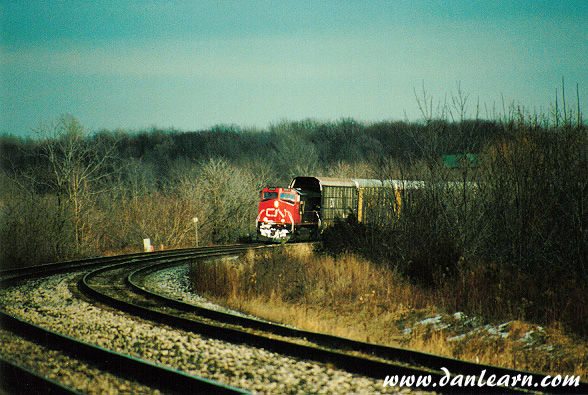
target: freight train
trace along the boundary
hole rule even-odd
[[[323,229],[328,226],[334,224],[336,218],[344,219],[351,215],[355,216],[358,221],[373,221],[383,217],[390,218],[391,215],[398,215],[402,201],[402,196],[405,191],[418,189],[424,186],[422,181],[385,180],[317,177],[294,177],[288,188],[270,187],[262,189],[257,218],[257,240],[268,242],[316,240]]]

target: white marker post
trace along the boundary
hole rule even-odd
[[[152,252],[153,250],[151,244],[150,238],[147,238],[143,239],[144,248],[145,252]]]

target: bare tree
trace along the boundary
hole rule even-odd
[[[221,158],[211,158],[206,161],[196,164],[190,169],[185,169],[184,173],[179,182],[180,195],[189,200],[194,207],[194,213],[200,220],[199,224],[202,232],[201,237],[206,242],[218,243],[232,241],[250,231],[256,218],[256,209],[259,198],[258,193],[267,181],[268,174],[254,172],[250,166],[237,166]]]
[[[274,161],[276,168],[278,174],[284,174],[288,180],[300,174],[311,174],[316,173],[319,160],[319,153],[314,144],[309,140],[307,135],[300,130],[311,130],[317,126],[312,122],[308,121],[301,124],[293,123],[284,123],[273,126],[271,130],[274,137],[274,139],[271,145],[273,150]]]
[[[75,252],[80,253],[88,240],[90,229],[90,215],[94,208],[93,203],[93,197],[100,191],[99,186],[100,182],[110,174],[113,170],[106,167],[114,157],[115,145],[106,146],[92,142],[88,139],[87,132],[77,119],[70,115],[64,115],[53,125],[43,128],[38,132],[45,137],[44,152],[51,170],[51,178],[49,182],[52,190],[56,193],[58,207],[65,207],[64,216],[67,211],[73,226]]]

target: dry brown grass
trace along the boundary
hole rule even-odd
[[[501,334],[496,335],[497,325],[487,324],[482,319],[454,318],[453,312],[443,311],[438,294],[410,283],[396,273],[374,267],[367,261],[348,255],[335,258],[324,256],[317,257],[304,245],[278,247],[272,253],[251,254],[239,263],[211,262],[192,267],[193,284],[196,290],[223,305],[273,321],[312,331],[327,333],[357,340],[410,349],[482,363],[552,374],[574,374],[585,378],[588,373],[588,342],[569,335],[560,326],[543,327],[518,320],[505,322],[500,328]],[[439,316],[440,325],[419,324],[424,318]],[[460,335],[459,341],[451,338]]]

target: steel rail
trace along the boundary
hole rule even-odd
[[[270,323],[188,304],[154,293],[140,286],[140,277],[163,268],[181,264],[198,259],[206,259],[213,255],[223,254],[216,248],[202,248],[198,249],[172,250],[107,257],[45,265],[30,268],[6,270],[0,271],[0,285],[5,286],[25,279],[42,277],[51,274],[67,272],[73,270],[108,266],[110,271],[114,267],[132,266],[135,262],[140,268],[127,276],[125,282],[136,287],[135,291],[179,310],[189,311],[213,320],[284,336],[302,338],[319,345],[312,350],[308,348],[297,356],[306,355],[311,359],[332,363],[337,360],[336,351],[330,350],[330,354],[323,353],[320,347],[327,347],[338,350],[342,354],[346,351],[354,351],[386,359],[392,359],[429,368],[425,371],[389,363],[387,368],[378,368],[365,362],[365,359],[357,359],[353,362],[343,363],[339,361],[338,366],[350,365],[349,371],[353,371],[354,365],[363,364],[367,367],[361,370],[368,376],[382,378],[389,374],[432,374],[439,380],[438,369],[442,366],[457,374],[467,374],[478,375],[482,369],[493,375],[515,374],[532,375],[535,383],[547,376],[539,374],[471,363],[428,354],[356,341],[344,338],[296,329],[282,325]],[[188,330],[197,331],[211,337],[222,338],[234,342],[256,344],[267,349],[269,345],[277,351],[284,349],[283,353],[291,355],[290,348],[297,347],[290,343],[286,346],[271,340],[255,339],[253,334],[243,331],[220,331],[218,326],[190,321],[183,324],[157,312],[152,309],[136,309],[135,314],[141,315],[145,314],[153,320],[165,322],[175,326],[184,326]],[[580,382],[578,387],[568,387],[541,389],[544,393],[547,389],[552,393],[588,393],[588,383]],[[499,388],[504,393],[515,393],[526,392],[527,388]],[[497,388],[476,388],[476,392],[496,392]],[[460,392],[459,388],[443,388],[443,393]],[[121,310],[135,310],[128,303]],[[463,388],[461,392],[470,392],[473,388]],[[370,368],[375,373],[369,374]]]
[[[33,279],[41,278],[52,275],[73,272],[71,271],[85,270],[118,264],[130,264],[134,262],[159,262],[165,258],[199,256],[208,252],[216,251],[220,248],[216,246],[209,247],[174,249],[162,251],[147,252],[117,255],[105,257],[94,257],[85,259],[52,263],[18,268],[0,270],[0,289],[4,289],[19,283]],[[219,247],[222,248],[236,248],[233,246]],[[252,247],[260,245],[254,244]]]
[[[77,260],[59,262],[36,265],[19,268],[5,269],[0,270],[0,288],[4,288],[10,286],[19,281],[25,281],[34,278],[39,278],[55,274],[66,273],[76,270],[89,269],[106,265],[120,263],[129,263],[139,260],[149,260],[156,261],[164,257],[182,256],[186,256],[193,253],[200,254],[206,251],[214,251],[219,247],[201,247],[195,248],[173,249],[161,251],[145,252],[99,257],[94,257]]]
[[[175,394],[185,394],[187,390],[202,393],[235,394],[245,394],[250,393],[241,389],[229,386],[207,379],[189,375],[181,371],[168,368],[137,358],[113,351],[69,337],[25,321],[0,309],[0,320],[3,328],[49,348],[60,350],[76,359],[85,361],[101,370],[110,372],[115,375],[139,382],[145,385]]]
[[[13,285],[18,282],[25,281],[35,278],[40,278],[56,274],[66,273],[77,270],[90,269],[106,265],[124,262],[130,262],[149,258],[156,259],[163,256],[171,256],[179,254],[185,254],[191,251],[196,251],[197,249],[191,248],[189,249],[178,249],[162,251],[141,253],[124,254],[105,257],[95,257],[77,260],[51,263],[20,268],[4,269],[0,271],[0,288],[5,288]]]
[[[195,319],[178,316],[177,313],[164,312],[153,306],[148,306],[144,299],[137,302],[130,302],[119,295],[108,294],[89,281],[93,276],[89,272],[79,284],[82,291],[117,309],[178,328],[234,343],[243,343],[299,358],[328,363],[352,373],[360,374],[378,379],[382,379],[388,375],[429,375],[438,382],[446,376],[439,368],[445,367],[453,374],[467,374],[479,376],[481,371],[486,370],[488,375],[523,374],[533,376],[533,380],[541,380],[544,375],[464,362],[455,359],[365,343],[323,334],[299,330],[231,314],[206,309],[170,299],[161,295],[149,292],[141,287],[131,290],[139,293],[141,298],[147,296],[164,303],[166,311],[171,307],[190,312],[221,322],[221,324],[212,324]],[[141,267],[119,275],[127,280],[119,279],[117,283],[129,285],[136,283],[138,276],[150,272],[185,262],[181,260],[176,262],[170,261],[147,267]],[[255,333],[243,329],[226,326],[227,322],[282,336],[295,337],[311,341],[317,345],[302,344]],[[434,389],[443,393],[469,393],[473,388],[452,387],[440,388]],[[529,388],[511,387],[500,387],[500,393],[528,393]],[[497,388],[489,387],[475,388],[478,393],[496,393]],[[373,356],[368,358],[348,353],[354,351]],[[571,391],[584,391],[586,387],[576,388]],[[570,388],[565,388],[566,393],[570,393]],[[211,257],[202,255],[201,259]],[[106,268],[99,271],[105,272]]]
[[[27,368],[21,366],[0,356],[0,387],[9,394],[16,395],[21,394],[25,395],[35,394],[44,395],[48,394],[53,395],[82,395],[82,393],[67,387],[53,380],[43,376]]]
[[[25,321],[0,308],[0,327],[49,348],[56,349],[97,366],[101,369],[168,392],[181,394],[186,393],[186,388],[200,392],[235,394],[249,392],[202,378],[188,375],[180,371],[162,367],[143,360],[118,353],[62,335]],[[101,257],[4,270],[0,271],[0,288],[8,288],[24,281],[72,271],[130,265],[137,262],[144,264],[170,259],[192,259],[191,257],[210,254],[218,251],[218,247],[202,247],[143,253],[129,254],[107,257]],[[0,364],[0,375],[3,385],[10,386],[11,393],[76,394],[79,393],[7,360],[1,359]],[[229,250],[235,247],[222,247]]]
[[[168,307],[220,322],[269,333],[280,336],[304,339],[320,346],[347,352],[351,351],[384,359],[419,366],[436,371],[446,368],[453,374],[470,375],[479,375],[481,371],[485,371],[487,376],[494,375],[498,377],[507,375],[512,376],[521,375],[532,377],[533,383],[539,383],[550,376],[534,372],[506,368],[460,360],[453,358],[440,356],[428,353],[358,341],[328,334],[303,330],[283,325],[231,313],[198,306],[175,299],[150,290],[143,285],[143,280],[149,275],[155,272],[182,263],[173,262],[163,263],[138,269],[128,275],[126,281],[134,292],[158,301]],[[563,387],[550,389],[550,393],[559,394],[588,394],[588,382],[580,381],[577,387]],[[529,389],[525,387],[513,387],[521,389]]]
[[[198,259],[216,257],[242,253],[252,248],[261,248],[257,245],[249,246],[241,245],[236,246],[222,246],[194,249],[195,250],[182,251],[176,254],[155,257],[149,256],[129,262],[121,262],[103,266],[95,270],[86,273],[80,280],[78,284],[79,289],[90,296],[105,303],[116,303],[116,298],[109,297],[104,293],[97,290],[95,285],[93,288],[90,283],[100,276],[116,270],[129,270],[133,271],[139,269],[163,263],[163,264],[192,262]],[[124,281],[121,281],[120,286],[124,285]],[[121,309],[125,307],[122,304]]]

